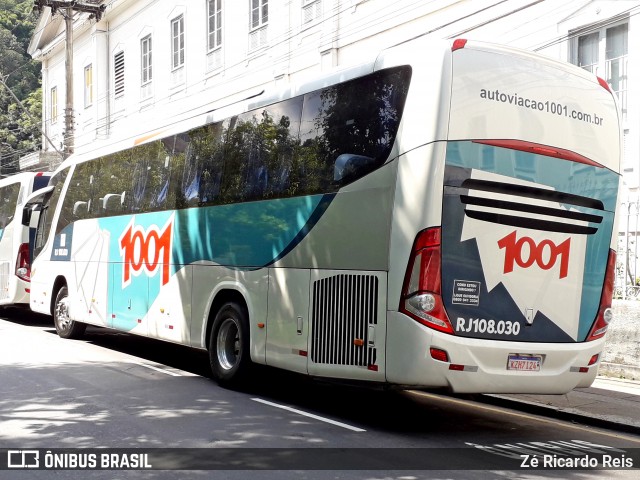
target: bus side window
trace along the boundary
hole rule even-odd
[[[177,135],[165,138],[159,141],[162,147],[161,152],[157,159],[161,162],[155,164],[158,169],[158,173],[154,187],[151,192],[150,205],[150,210],[156,210],[180,208],[185,208],[184,196],[180,188],[182,181],[182,176],[184,169],[185,151],[188,144],[188,137],[185,135]]]
[[[0,188],[0,229],[4,229],[14,218],[20,189],[20,184],[12,184],[4,187]]]
[[[378,72],[317,91],[305,95],[300,139],[302,144],[300,153],[301,167],[308,182],[307,193],[313,193],[334,190],[365,175],[383,164],[392,152],[408,89],[411,71],[409,67],[399,67]]]
[[[96,174],[95,188],[93,190],[93,201],[94,205],[93,212],[94,217],[119,215],[120,214],[126,213],[128,205],[126,204],[127,194],[131,187],[131,180],[134,169],[132,162],[132,150],[126,150],[121,152],[105,156],[98,161],[98,170]]]
[[[94,169],[93,162],[85,162],[75,166],[66,196],[65,196],[60,215],[60,219],[58,222],[58,232],[67,225],[75,221],[90,218],[91,192],[92,192],[91,177]]]
[[[302,112],[302,96],[260,108],[238,116],[230,124],[224,156],[224,173],[222,177],[222,186],[224,202],[236,201],[240,202],[296,195],[296,190],[291,188],[291,174],[299,142],[300,120]]]
[[[39,252],[46,242],[52,227],[53,217],[60,199],[62,190],[65,184],[65,181],[69,173],[69,167],[51,178],[50,183],[54,188],[50,198],[43,206],[43,212],[40,218],[44,228],[38,227],[38,235],[42,235],[42,243],[38,245],[40,248]],[[58,233],[69,223],[64,220],[61,210],[60,217],[56,225],[56,229],[55,233]]]
[[[151,160],[150,150],[153,149],[154,143],[142,145],[133,148],[132,153],[132,169],[131,184],[129,194],[125,196],[125,210],[129,213],[135,213],[144,211],[146,190],[150,175],[151,168],[150,164]]]
[[[229,121],[207,125],[193,130],[189,132],[190,148],[189,168],[185,167],[185,172],[193,171],[193,181],[186,184],[185,198],[193,200],[197,199],[199,205],[212,205],[218,201],[220,192],[222,175],[224,167],[224,152],[227,130]]]

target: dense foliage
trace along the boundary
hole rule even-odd
[[[41,116],[40,65],[27,54],[27,49],[37,21],[37,14],[32,12],[33,0],[0,0],[0,74],[5,84],[22,103],[24,109],[4,86],[0,83],[0,173],[4,175],[17,171],[19,158],[32,151],[39,150],[40,144],[39,123]],[[29,109],[30,115],[25,112],[24,108]]]

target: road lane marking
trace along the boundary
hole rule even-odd
[[[285,410],[304,416],[318,420],[327,423],[341,427],[355,432],[365,432],[366,430],[333,420],[313,414],[304,411],[258,398],[252,398],[252,400],[260,403]]]
[[[182,374],[177,372],[157,367],[147,364],[139,362],[130,362],[136,365],[144,367],[167,375],[174,376],[183,376]]]

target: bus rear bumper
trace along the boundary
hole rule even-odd
[[[556,344],[481,340],[445,334],[424,326],[400,312],[387,312],[387,323],[386,377],[389,383],[422,388],[444,388],[457,393],[518,393],[563,394],[575,388],[590,386],[596,376],[599,360],[592,365],[588,365],[593,356],[602,352],[605,339],[572,344]],[[507,369],[508,357],[516,354],[542,357],[540,371],[516,371]],[[431,347],[446,352],[449,362],[433,359],[430,351]]]

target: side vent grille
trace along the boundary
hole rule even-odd
[[[312,337],[311,360],[316,363],[336,365],[369,366],[376,364],[376,349],[369,345],[370,326],[377,325],[378,278],[370,275],[352,275],[342,274],[315,281],[313,287],[312,326]]]

